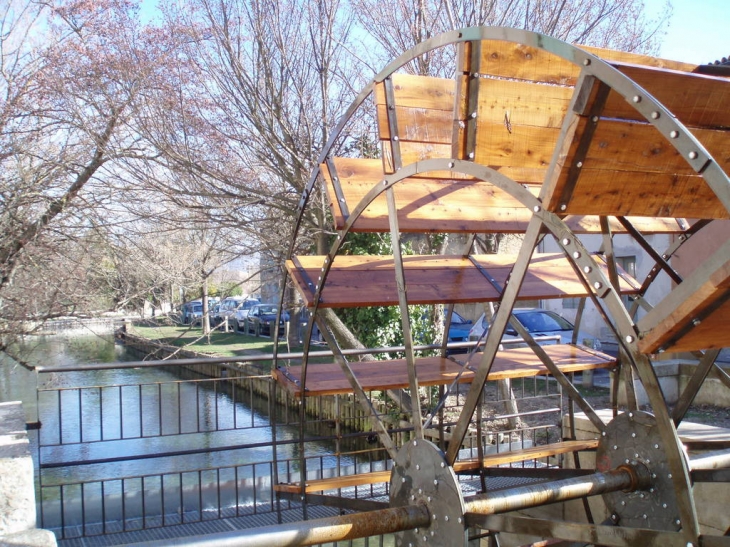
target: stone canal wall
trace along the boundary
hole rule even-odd
[[[36,510],[34,476],[34,469],[30,451],[30,446],[25,423],[25,416],[21,402],[0,402],[0,546],[50,547],[57,545],[54,533],[36,528]]]

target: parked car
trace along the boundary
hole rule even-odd
[[[200,308],[200,317],[202,317],[202,301],[199,299],[191,301],[182,304],[181,309],[181,322],[186,325],[192,323],[194,309],[199,306]]]
[[[469,333],[473,324],[472,320],[467,320],[455,311],[452,311],[451,321],[448,327],[448,342],[464,342],[468,341]],[[454,348],[448,350],[448,354],[463,353],[468,351],[468,348]]]
[[[231,327],[234,326],[234,315],[236,310],[244,301],[246,297],[240,296],[232,296],[224,299],[219,305],[218,309],[212,317],[213,323],[216,325],[228,319]]]
[[[245,321],[245,334],[264,335],[271,336],[271,328],[276,319],[278,308],[278,304],[259,304],[252,307]],[[280,337],[284,332],[284,324],[289,321],[289,314],[284,310],[279,323],[278,334]]]
[[[534,308],[536,309],[514,309],[513,313],[517,319],[533,337],[560,336],[560,344],[572,343],[574,327],[571,323],[553,311]],[[473,341],[480,339],[489,325],[483,313],[470,330],[468,340]],[[578,344],[591,347],[597,350],[601,350],[601,343],[599,339],[589,334],[579,331],[577,340]],[[510,340],[521,340],[521,338],[509,323],[502,338],[503,343]],[[509,344],[508,347],[517,347],[526,345],[522,344]],[[545,344],[558,343],[549,340],[538,343]]]
[[[195,303],[192,307],[188,313],[189,324],[192,326],[196,326],[197,325],[202,324],[203,311],[203,307],[202,303]]]
[[[468,340],[469,333],[473,324],[472,320],[467,320],[455,311],[453,310],[448,330],[448,342],[463,342]]]
[[[243,331],[245,327],[245,321],[248,316],[250,312],[256,305],[260,304],[260,300],[256,298],[247,298],[241,303],[235,311],[235,325],[238,330]]]

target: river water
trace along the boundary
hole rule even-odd
[[[112,513],[112,498],[118,498],[118,520],[126,519],[134,496],[148,496],[147,492],[171,483],[171,492],[183,502],[183,492],[192,490],[202,513],[204,492],[214,491],[215,504],[235,505],[239,490],[222,496],[222,483],[233,484],[243,479],[251,481],[251,497],[256,498],[261,487],[270,488],[271,462],[274,456],[268,402],[258,397],[246,397],[221,389],[222,383],[204,379],[181,381],[183,372],[174,367],[136,368],[45,374],[30,371],[4,357],[0,357],[0,401],[22,400],[28,422],[43,422],[40,430],[30,435],[42,503],[43,525],[48,528],[91,522],[100,517],[93,515],[94,500],[107,499],[103,514]],[[115,342],[112,333],[66,332],[26,339],[23,348],[24,359],[31,365],[68,366],[89,363],[109,363],[141,360],[140,355]],[[276,425],[277,453],[280,473],[297,470],[299,446],[295,441],[300,434],[294,419],[290,425]],[[356,464],[355,459],[332,456],[336,449],[330,440],[307,443],[305,453],[325,469]],[[154,510],[152,501],[168,495],[167,491],[139,503],[147,517]],[[67,486],[87,483],[82,487]]]

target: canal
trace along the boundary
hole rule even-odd
[[[40,423],[39,429],[30,431],[36,474],[39,525],[53,530],[60,539],[138,530],[281,511],[282,506],[273,489],[274,482],[298,482],[303,445],[299,443],[298,411],[278,407],[249,389],[233,386],[229,378],[204,378],[177,367],[149,367],[39,374],[0,356],[0,401],[22,400],[28,423]],[[29,365],[73,366],[89,363],[121,363],[143,359],[139,353],[115,342],[110,328],[96,332],[65,331],[25,339],[21,351]],[[314,422],[305,428],[307,476],[314,478],[352,472],[352,467],[373,466],[365,439],[334,439],[331,425]],[[284,510],[293,508],[292,502],[284,503]]]

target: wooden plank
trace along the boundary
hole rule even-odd
[[[456,85],[453,79],[431,77],[396,73],[391,76],[397,106],[405,107],[444,110],[452,112],[455,98]],[[376,105],[386,105],[384,83],[380,82],[375,87],[374,99]]]
[[[491,233],[523,233],[532,215],[531,211],[490,183],[466,179],[436,179],[413,177],[404,180],[395,187],[394,191],[399,211],[399,228],[404,232]],[[383,179],[381,161],[373,159],[334,158],[335,167],[349,212],[353,210],[370,190]],[[380,196],[367,208],[352,228],[357,232],[388,232],[390,228],[386,201],[384,196]],[[682,229],[675,219],[633,218],[632,222],[643,233],[682,233]],[[336,229],[344,228],[346,219],[342,212],[341,205],[336,198],[330,174],[326,165],[321,165]],[[599,217],[567,217],[566,222],[577,233],[600,233]],[[624,227],[613,218],[611,224],[614,233],[625,233]],[[533,194],[538,193],[535,186]]]
[[[695,172],[661,134],[650,125],[602,119],[599,123],[586,156],[582,160],[580,174],[569,200],[564,204],[563,190],[568,180],[568,169],[561,172],[546,206],[551,210],[578,215],[591,215],[595,214],[625,216],[708,218],[727,219],[730,215],[703,178]],[[695,130],[721,158],[720,166],[730,171],[727,147],[730,143],[730,131]],[[572,165],[579,148],[579,136],[589,122],[584,117],[578,121],[577,135],[571,145],[566,164]]]
[[[483,456],[483,467],[496,466],[536,459],[546,458],[562,454],[590,450],[594,450],[598,447],[599,441],[592,439],[587,440],[570,440],[552,444],[535,446],[524,449],[507,451],[499,453],[487,454]],[[462,460],[455,462],[453,467],[456,472],[463,471],[480,469],[482,466],[477,458],[468,460]]]
[[[465,303],[497,301],[499,296],[492,285],[469,259],[455,256],[404,256],[404,266],[410,304]],[[392,256],[337,256],[334,260],[321,296],[320,307],[348,307],[397,305],[398,301]],[[588,296],[586,289],[577,277],[567,258],[562,253],[534,254],[518,299],[527,300]],[[308,285],[309,280],[317,280],[325,257],[317,256],[295,257],[303,272],[291,260],[287,262],[287,267],[307,306],[313,306],[313,288]],[[516,258],[511,255],[475,255],[471,257],[501,285],[506,281]],[[639,284],[622,271],[620,290],[624,294],[637,294],[639,289]]]
[[[730,347],[730,331],[727,327],[730,320],[730,242],[727,242],[708,260],[702,264],[651,311],[638,322],[641,335],[638,345],[641,352],[652,354],[663,348],[668,351],[688,351]]]
[[[305,485],[305,492],[327,491],[357,486],[389,482],[392,471],[379,471],[322,479],[316,479],[308,481]],[[281,483],[273,486],[275,491],[297,494],[301,492],[301,485],[298,483]]]
[[[562,454],[596,449],[598,445],[598,440],[571,440],[558,443],[536,446],[525,449],[508,451],[485,455],[483,459],[484,467],[501,465],[536,459],[540,459]],[[327,491],[357,486],[390,482],[391,471],[377,471],[344,476],[310,480],[305,483],[305,493]],[[456,461],[453,467],[455,472],[479,469],[481,465],[480,460],[471,459]],[[301,485],[297,483],[282,483],[274,486],[274,490],[294,494],[301,492]]]
[[[643,216],[715,219],[726,219],[730,216],[701,176],[693,176],[659,173],[626,171],[619,173],[609,170],[582,169],[581,175],[572,196],[565,209],[561,208],[562,203],[557,199],[552,200],[548,206],[552,210],[578,215],[590,215],[599,214],[617,216]]]
[[[698,66],[694,64],[660,58],[642,54],[632,53],[590,46],[580,45],[576,46],[609,62],[629,63],[643,66],[667,69],[685,72],[693,72]]]
[[[477,142],[475,156],[475,161],[480,164],[488,166],[512,178],[516,178],[511,174],[516,168],[531,169],[534,177],[540,181],[529,180],[524,182],[542,182],[554,151],[555,144],[560,133],[560,128],[546,128],[512,124],[508,130],[503,120],[497,123],[490,123],[484,120],[479,120],[477,131]]]
[[[481,73],[507,78],[548,83],[556,85],[570,86],[574,85],[579,73],[580,68],[571,62],[563,59],[544,50],[525,45],[498,40],[482,40]]]
[[[689,127],[708,128],[730,128],[730,109],[726,108],[730,100],[730,80],[725,78],[654,68],[619,64],[615,64],[616,68],[643,88],[669,110],[676,118]],[[644,120],[630,103],[617,93],[613,92],[609,95],[603,115],[609,117]]]
[[[365,391],[382,391],[390,389],[407,389],[409,384],[407,367],[405,359],[397,360],[354,362],[349,365]],[[481,358],[480,354],[475,354],[465,368],[451,359],[439,357],[425,357],[416,359],[417,375],[421,386],[450,384],[459,376],[459,383],[470,383],[473,377],[473,372]],[[555,364],[565,373],[615,367],[615,358],[584,347],[561,344],[542,346]],[[517,348],[498,352],[489,375],[489,380],[529,377],[549,374],[548,370],[529,348]],[[334,363],[309,364],[307,371],[307,381],[305,396],[314,396],[352,393],[352,389],[340,366]],[[301,395],[301,367],[293,366],[283,371],[277,369],[272,372],[274,379],[294,395]]]
[[[502,125],[503,129],[507,130],[507,119],[512,127],[524,126],[560,129],[564,117],[567,111],[573,91],[572,87],[555,86],[523,81],[490,79],[483,79],[477,117],[479,123],[487,122]]]
[[[453,125],[453,111],[418,108],[411,108],[396,106],[394,111],[398,121],[399,138],[401,142],[418,142],[446,144],[450,145],[452,141]],[[377,105],[379,136],[380,140],[387,140],[391,138],[387,115],[387,108],[383,105]]]
[[[609,169],[617,171],[640,171],[686,175],[697,175],[694,170],[668,140],[652,126],[645,124],[602,119],[598,124],[591,144],[583,163],[586,168],[597,169]],[[730,175],[730,130],[718,130],[694,129],[693,133],[715,158],[721,168]],[[579,130],[583,130],[587,122],[584,119]]]

